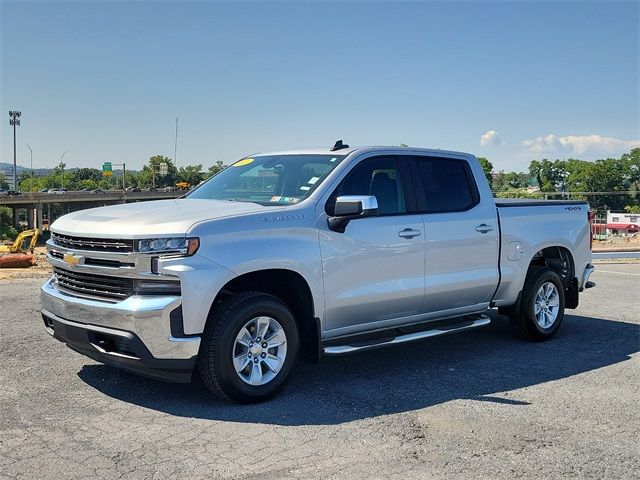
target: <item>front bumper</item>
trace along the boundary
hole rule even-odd
[[[176,296],[132,296],[118,303],[110,303],[68,295],[57,290],[52,278],[43,285],[41,295],[42,313],[47,331],[53,336],[75,350],[93,359],[144,375],[165,380],[180,381],[189,381],[200,345],[200,336],[177,337],[172,334],[172,316],[175,324],[176,316],[181,316],[181,298]]]

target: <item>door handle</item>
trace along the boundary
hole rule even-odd
[[[489,232],[493,230],[493,227],[489,225],[482,223],[484,224],[481,224],[476,227],[476,231],[484,234]]]
[[[409,239],[421,235],[420,231],[409,228],[405,228],[405,229],[399,232],[398,231],[398,236]]]

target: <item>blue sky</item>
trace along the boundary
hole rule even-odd
[[[339,138],[352,145],[399,144],[460,150],[488,157],[497,169],[525,170],[532,158],[597,158],[618,155],[639,144],[639,2],[424,2],[394,3],[104,2],[2,2],[1,102],[5,117],[1,134],[0,161],[12,162],[12,139],[6,111],[17,108],[24,113],[18,132],[18,164],[29,165],[28,141],[34,151],[34,167],[53,166],[65,150],[67,166],[99,166],[103,161],[126,162],[129,168],[140,168],[155,153],[173,157],[175,118],[179,116],[178,165],[203,163],[206,168],[217,160],[230,162],[249,153],[292,147],[330,145]]]

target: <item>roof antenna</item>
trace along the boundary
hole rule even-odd
[[[349,145],[345,144],[344,145],[342,140],[341,140],[336,141],[336,142],[331,150],[331,151],[335,151],[349,148]]]

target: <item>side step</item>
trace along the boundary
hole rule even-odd
[[[426,330],[399,335],[391,337],[380,338],[362,341],[353,341],[351,344],[326,346],[322,350],[325,355],[338,355],[378,348],[389,345],[399,344],[451,333],[463,331],[487,325],[490,323],[490,319],[484,315],[479,315],[463,321],[443,326],[440,326]]]

